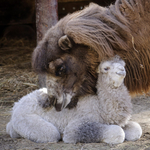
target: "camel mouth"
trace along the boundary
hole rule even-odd
[[[76,94],[71,92],[69,93],[65,93],[64,91],[63,96],[61,99],[61,102],[56,103],[55,106],[55,107],[57,111],[61,111],[66,108],[71,101],[72,97]]]
[[[122,72],[116,72],[117,75],[124,77],[126,76],[126,72],[124,71],[120,71]]]

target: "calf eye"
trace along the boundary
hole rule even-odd
[[[111,68],[108,67],[105,67],[104,70],[107,71]]]
[[[61,65],[56,68],[55,75],[58,76],[62,76],[66,74],[66,68],[64,64],[62,65]]]

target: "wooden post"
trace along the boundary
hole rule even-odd
[[[58,4],[57,0],[36,0],[36,21],[37,37],[37,45],[39,41],[42,40],[43,37],[46,32],[51,26],[56,24],[58,20]],[[38,76],[39,82],[40,89],[42,87],[46,87],[46,75],[40,75]]]

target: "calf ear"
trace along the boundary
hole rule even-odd
[[[68,35],[65,35],[61,37],[58,42],[59,47],[63,50],[68,50],[72,48],[72,45],[71,40],[66,36]]]

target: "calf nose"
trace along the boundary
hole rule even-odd
[[[121,76],[126,76],[126,72],[124,67],[122,66],[118,66],[118,71],[115,73]]]
[[[121,71],[125,71],[125,68],[122,66],[118,66],[118,69]]]

